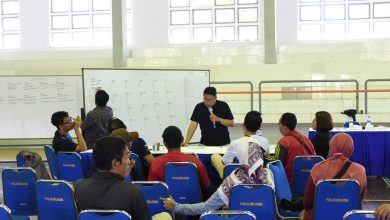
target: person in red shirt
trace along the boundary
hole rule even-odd
[[[164,144],[167,148],[169,152],[164,155],[156,157],[151,163],[148,177],[148,181],[164,181],[164,169],[165,165],[169,162],[190,162],[194,163],[197,167],[199,175],[200,183],[203,190],[207,189],[210,185],[210,181],[206,169],[202,163],[197,157],[183,153],[181,151],[181,146],[184,139],[180,130],[180,129],[174,126],[168,126],[164,131],[162,135]]]
[[[316,155],[315,150],[311,141],[305,136],[299,132],[295,130],[297,124],[297,120],[296,116],[292,113],[287,112],[282,115],[280,119],[278,124],[280,132],[283,136],[279,141],[276,147],[275,151],[275,155],[269,155],[265,153],[265,157],[266,161],[280,160],[284,167],[290,186],[292,186],[293,166],[293,161],[296,156],[307,155]]]

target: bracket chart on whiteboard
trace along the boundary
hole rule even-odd
[[[122,120],[126,124],[129,131],[139,131],[140,137],[144,138],[149,145],[155,142],[162,142],[162,134],[164,129],[168,126],[173,125],[179,127],[185,137],[193,110],[196,104],[203,101],[203,91],[209,84],[209,70],[147,70],[113,69],[83,69],[84,103],[86,113],[90,111],[95,107],[94,96],[98,87],[104,90],[110,95],[110,99],[107,105],[113,108],[114,116]],[[191,141],[196,142],[200,140],[200,131],[197,131]]]

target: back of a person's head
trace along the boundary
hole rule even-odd
[[[203,95],[209,95],[216,96],[216,88],[214,87],[209,87],[205,88],[205,89],[203,93]]]
[[[125,141],[130,142],[131,140],[130,131],[129,133],[126,129],[122,128],[118,128],[120,129],[115,129],[115,130],[111,132],[110,136],[113,137],[120,137],[124,139]]]
[[[251,111],[247,113],[244,120],[244,124],[247,130],[252,131],[250,132],[255,132],[259,129],[260,129],[262,121],[261,114],[257,111]]]
[[[64,118],[69,117],[69,116],[68,112],[63,111],[59,111],[54,113],[53,113],[51,117],[51,123],[55,126],[56,126],[58,130],[59,126],[59,125],[63,124]]]
[[[127,126],[119,119],[114,117],[110,119],[108,123],[108,131],[110,134],[115,130],[121,128],[127,129]]]
[[[316,112],[315,116],[316,122],[316,130],[319,132],[328,132],[333,129],[333,122],[332,117],[330,113],[325,111],[318,111],[320,112]]]
[[[177,148],[181,147],[181,145],[184,139],[181,132],[179,128],[175,126],[168,126],[164,131],[162,135],[163,140],[166,145],[166,147],[171,148]]]
[[[98,90],[95,95],[95,102],[97,106],[106,106],[106,105],[109,100],[109,96],[107,92],[103,90]]]
[[[297,124],[297,119],[295,115],[295,114],[288,112],[282,115],[280,119],[280,123],[285,126],[290,130],[295,130],[295,128]]]
[[[123,152],[126,148],[126,144],[123,138],[117,137],[106,137],[99,139],[96,143],[96,145],[93,151],[93,157],[94,163],[97,169],[100,170],[106,171],[110,171],[112,167],[112,162],[115,158],[117,161],[121,161],[122,159]]]

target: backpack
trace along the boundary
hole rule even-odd
[[[41,157],[38,153],[32,152],[27,150],[23,150],[18,153],[19,154],[17,155],[24,159],[24,167],[29,167],[35,170],[36,174],[37,180],[42,179],[51,179],[49,175]]]

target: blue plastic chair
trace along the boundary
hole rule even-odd
[[[17,167],[24,167],[25,161],[23,157],[19,152],[16,156]]]
[[[118,210],[85,210],[80,213],[80,220],[130,220],[132,219],[130,215],[127,212]]]
[[[75,182],[80,179],[84,179],[85,178],[84,173],[82,166],[81,158],[79,154],[75,152],[58,152],[57,156],[58,166],[58,178],[62,180],[65,180],[71,182]]]
[[[249,211],[241,211],[231,210],[227,210],[225,211],[210,211],[206,212],[201,215],[200,220],[256,220],[256,218],[254,214]]]
[[[37,213],[35,191],[36,174],[34,170],[26,167],[27,168],[5,168],[2,172],[3,195],[5,204],[8,206],[14,216],[23,216],[36,215]]]
[[[320,156],[316,155],[309,155],[307,156],[298,156],[294,158],[293,165],[293,176],[292,191],[293,195],[303,195],[305,190],[307,181],[310,175],[311,170],[315,164],[324,160],[324,158]]]
[[[134,181],[133,184],[135,184],[140,187],[143,193],[149,209],[149,211],[152,216],[159,213],[163,212],[167,212],[171,214],[172,216],[172,213],[168,210],[164,208],[162,199],[160,198],[169,198],[170,196],[169,192],[168,187],[165,182],[155,181]]]
[[[344,215],[343,220],[363,220],[376,219],[374,215],[375,211],[367,210],[353,210],[348,212]]]
[[[199,177],[196,165],[194,163],[186,162],[170,162],[165,165],[165,181],[168,186],[170,190],[170,193],[175,200],[179,203],[190,203],[188,204],[198,203],[202,201],[201,190],[200,188]]]
[[[273,161],[267,164],[267,167],[272,171],[274,179],[275,188],[275,192],[277,205],[279,205],[282,199],[285,199],[291,201],[292,199],[292,194],[288,181],[284,168],[280,160],[276,160],[278,161]],[[296,211],[292,211],[286,210],[278,206],[278,214],[282,217],[299,217],[300,212]]]
[[[49,145],[45,145],[44,148],[44,149],[46,156],[50,171],[51,175],[53,179],[57,179],[58,177],[57,157],[53,148]]]
[[[224,168],[223,173],[223,179],[224,179],[231,174],[234,170],[240,166],[240,164],[238,163],[229,163],[231,164],[227,164]]]
[[[256,217],[256,219],[266,219],[268,220],[277,219],[276,209],[275,198],[274,190],[269,185],[259,184],[240,184],[234,186],[231,190],[230,195],[229,210],[238,210],[249,211],[253,213]]]
[[[316,187],[314,203],[314,219],[319,220],[338,219],[342,219],[345,214],[349,211],[353,210],[360,209],[360,197],[359,184],[356,180],[340,179],[336,180],[332,179],[322,180],[317,183]],[[337,181],[337,184],[334,184],[334,181]]]
[[[38,220],[78,220],[78,212],[76,206],[74,195],[74,191],[73,186],[69,183],[65,181],[61,180],[38,180],[36,183],[36,190],[38,213]]]
[[[6,205],[0,204],[0,219],[3,220],[12,220],[11,211]]]

